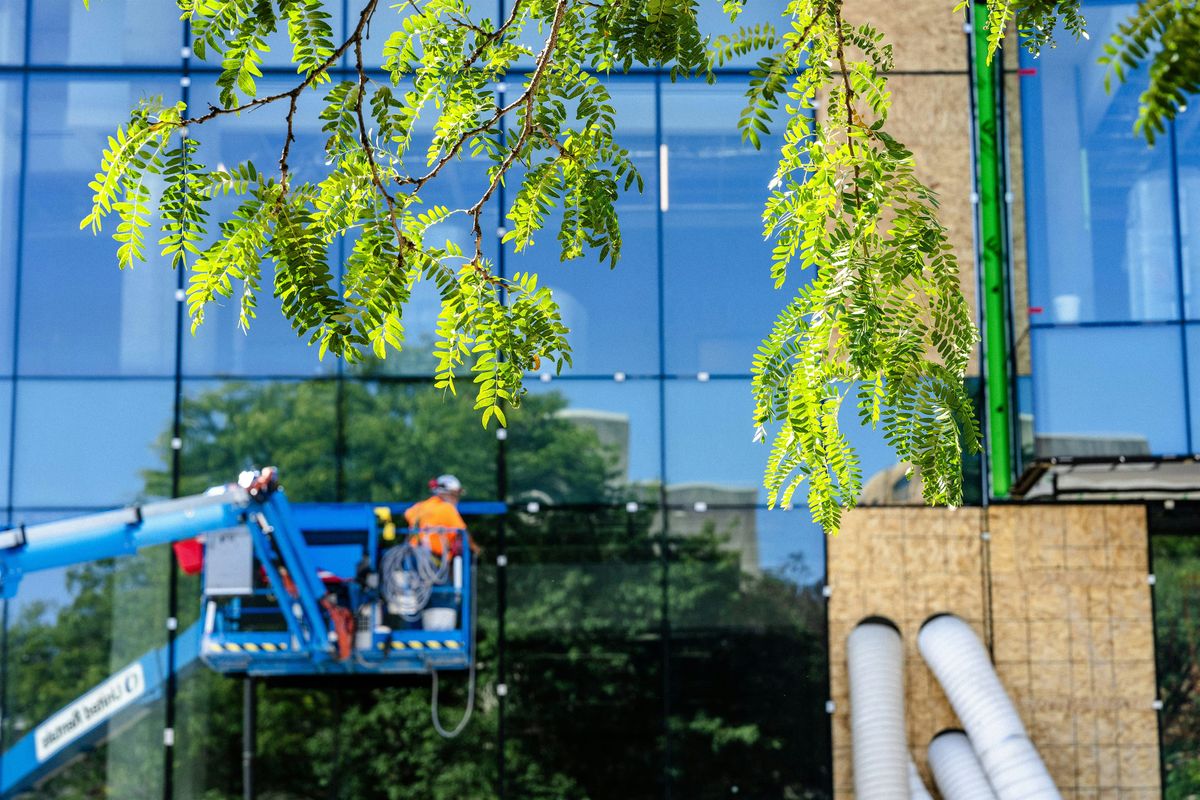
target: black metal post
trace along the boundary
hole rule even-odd
[[[243,698],[243,746],[242,761],[243,783],[243,800],[255,800],[254,774],[256,747],[256,728],[257,712],[255,679],[248,675],[243,678],[244,693]]]

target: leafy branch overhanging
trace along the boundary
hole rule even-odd
[[[617,143],[615,108],[600,75],[639,66],[667,69],[672,79],[705,77],[735,56],[761,51],[738,128],[755,146],[772,125],[782,125],[783,142],[764,211],[764,233],[775,243],[770,273],[779,288],[796,268],[807,272],[753,359],[754,423],[762,438],[773,432],[765,478],[771,504],[787,505],[805,481],[813,517],[831,532],[861,491],[859,460],[843,433],[842,406],[851,397],[863,422],[880,427],[900,458],[921,472],[926,501],[960,503],[962,447],[977,448],[979,434],[962,380],[977,336],[934,193],[918,179],[912,153],[887,132],[892,48],[872,26],[845,20],[841,0],[790,0],[780,25],[758,24],[716,37],[701,33],[696,0],[513,0],[502,22],[475,11],[466,0],[402,0],[390,8],[396,27],[382,46],[382,73],[371,71],[363,54],[383,13],[378,0],[361,0],[353,28],[339,44],[320,0],[177,0],[184,18],[191,21],[196,56],[219,63],[219,102],[202,111],[147,99],[110,139],[92,188],[92,209],[80,225],[96,231],[113,211],[121,267],[145,260],[151,210],[162,220],[159,247],[174,267],[189,269],[187,302],[194,332],[212,303],[235,297],[243,329],[255,318],[258,295],[269,285],[296,331],[325,352],[353,360],[404,346],[403,312],[418,281],[433,281],[442,299],[434,347],[437,387],[453,393],[461,370],[473,375],[476,407],[486,425],[520,402],[526,371],[571,364],[566,325],[550,292],[530,273],[502,277],[485,254],[483,220],[501,185],[513,181],[503,240],[519,252],[532,245],[559,208],[557,239],[564,262],[591,253],[615,267],[623,244],[614,204],[620,192],[644,185],[628,151]],[[283,109],[277,170],[245,162],[211,171],[200,163],[199,127],[270,106]],[[989,0],[994,49],[1011,18],[1035,48],[1047,43],[1060,15],[1071,31],[1083,30],[1074,0]],[[302,181],[290,166],[300,99],[320,91],[327,172]],[[423,203],[451,163],[467,157],[489,164],[477,200],[462,209]],[[257,86],[269,36],[285,27],[299,79],[288,90],[264,95]],[[469,220],[472,240],[465,245],[438,236],[454,216]],[[341,279],[328,264],[327,249],[340,238],[350,244]],[[236,209],[213,228],[208,221],[213,200],[235,197]],[[743,0],[723,0],[724,12],[736,21]],[[342,60],[352,65],[352,80],[333,80]]]

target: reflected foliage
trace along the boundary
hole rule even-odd
[[[494,434],[481,429],[469,402],[446,402],[422,385],[372,381],[319,383],[231,384],[193,394],[184,405],[183,492],[201,491],[251,464],[279,463],[293,500],[332,500],[339,486],[347,499],[401,500],[421,497],[428,476],[449,470],[459,474],[475,499],[497,495],[548,500],[539,512],[469,520],[484,551],[479,576],[478,692],[474,717],[460,739],[444,740],[432,730],[428,678],[403,678],[381,687],[346,683],[295,688],[260,685],[257,781],[260,798],[308,800],[423,797],[445,800],[499,796],[539,800],[610,800],[676,795],[696,798],[742,796],[828,797],[829,731],[825,715],[824,612],[818,581],[800,566],[777,573],[746,572],[731,533],[710,523],[692,533],[669,536],[656,508],[624,506],[632,490],[619,482],[618,454],[593,428],[560,415],[567,402],[557,394],[531,396],[510,420],[507,487],[498,485]],[[113,584],[141,576],[145,587],[128,595],[141,611],[128,617],[151,635],[158,630],[156,609],[166,612],[164,559],[141,558],[81,566],[71,573],[79,584],[57,615],[33,606],[10,632],[10,647],[23,665],[21,696],[43,683],[57,687],[23,712],[24,719],[40,720],[152,643],[122,632]],[[199,669],[182,679],[177,705],[176,797],[230,800],[241,797],[242,682]],[[100,752],[83,760],[58,779],[57,800],[116,795],[112,762]],[[497,687],[500,652],[497,571],[491,564],[503,523],[508,557],[504,651],[507,691],[503,721]],[[441,694],[443,720],[452,724],[466,704],[466,675],[444,675]],[[158,748],[143,752],[144,786],[161,793]],[[181,580],[182,622],[193,620],[199,604],[196,580]],[[552,506],[555,497],[601,496],[606,502],[583,509]],[[148,493],[170,491],[169,469],[146,474]],[[169,464],[169,433],[160,444]]]
[[[1162,715],[1163,750],[1166,778],[1163,796],[1169,800],[1186,800],[1200,795],[1200,538],[1180,536],[1157,536],[1153,538],[1155,583],[1156,645],[1160,694],[1164,705]]]

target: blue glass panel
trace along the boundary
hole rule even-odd
[[[535,244],[518,254],[509,247],[506,265],[507,273],[537,271],[541,284],[552,288],[570,332],[574,372],[581,374],[657,374],[659,366],[659,334],[657,244],[657,160],[654,125],[655,115],[654,83],[644,79],[615,78],[607,82],[618,121],[618,142],[629,150],[646,186],[640,195],[635,185],[621,195],[616,205],[621,226],[622,258],[614,270],[590,253],[572,262],[560,262],[561,248],[556,238],[563,214],[551,214],[542,233],[535,237]],[[510,205],[523,177],[516,174],[508,183],[506,205]]]
[[[170,443],[173,413],[173,384],[171,380],[83,381],[56,380],[52,381],[29,380],[19,383],[16,398],[16,433],[12,468],[14,472],[13,505],[31,507],[115,507],[144,497],[164,495],[158,477],[170,462]]]
[[[660,477],[660,433],[658,385],[653,381],[564,380],[530,384],[532,396],[510,415],[510,431],[507,448],[510,500],[547,503],[617,501],[657,489]]]
[[[490,162],[460,153],[460,158],[449,161],[419,193],[419,202],[413,209],[419,214],[435,206],[443,206],[453,213],[425,233],[425,241],[431,246],[442,246],[450,240],[469,256],[474,253],[475,245],[471,218],[464,212],[477,202],[490,185],[487,170]],[[437,319],[441,308],[440,295],[434,281],[422,279],[415,286],[410,299],[404,309],[405,346],[401,352],[390,351],[383,362],[371,358],[365,372],[369,374],[404,375],[433,375],[436,363],[432,355]],[[406,154],[403,171],[413,176],[424,176],[434,168],[427,160],[427,152],[436,119],[435,110],[430,106],[414,128],[413,142]],[[497,190],[480,215],[483,256],[495,266],[499,258],[497,231],[501,190]],[[411,89],[411,84],[401,84],[395,91],[400,93]],[[347,237],[346,252],[350,252],[353,237]],[[449,265],[455,269],[462,261],[450,260]]]
[[[8,380],[0,380],[0,506],[7,506],[9,494],[11,443],[10,439],[11,429],[12,382]],[[0,519],[0,524],[5,524],[6,520]]]
[[[268,49],[260,51],[263,69],[285,74],[295,69],[292,61],[293,45],[288,35],[287,21],[283,20],[272,34],[268,35],[264,41]],[[332,30],[331,42],[335,50],[342,45],[346,37],[344,22],[344,3],[340,0],[324,0],[324,9],[331,16],[327,21]],[[216,72],[220,69],[221,60],[218,55],[209,53],[206,60],[194,55],[191,64],[192,73],[202,72],[196,79],[198,84],[214,81]],[[304,77],[298,73],[295,79],[289,78],[289,88],[298,84]],[[260,98],[265,94],[262,81],[258,81]],[[381,2],[378,14],[385,9],[387,4]],[[318,87],[316,91],[323,94],[328,87],[323,88]],[[240,102],[245,102],[245,97],[239,91]],[[382,40],[377,44],[382,49]],[[351,60],[354,53],[350,50]]]
[[[1174,217],[1163,211],[1173,206],[1170,148],[1165,141],[1151,150],[1132,130],[1145,77],[1139,72],[1109,93],[1104,88],[1105,68],[1096,62],[1116,24],[1133,11],[1133,4],[1091,6],[1087,15],[1091,39],[1049,51],[1035,61],[1022,51],[1022,65],[1037,69],[1036,74],[1024,78],[1021,85],[1028,228],[1030,305],[1044,310],[1033,320],[1060,323],[1178,318],[1179,310]]]
[[[18,213],[20,166],[21,99],[22,89],[21,80],[0,79],[0,188],[0,375],[12,374],[13,303],[16,289],[16,258],[18,237],[17,222],[19,218]]]
[[[32,3],[31,62],[41,64],[119,64],[125,66],[176,66],[180,64],[183,30],[179,9],[174,2],[139,2],[135,0],[108,0],[92,4],[90,10],[74,0],[38,0]]]
[[[238,291],[231,299],[219,298],[219,302],[207,311],[205,321],[193,336],[185,334],[183,348],[183,373],[190,376],[214,375],[303,376],[333,373],[338,363],[331,355],[319,360],[317,348],[307,345],[307,336],[301,339],[282,315],[280,303],[273,295],[273,264],[264,260],[262,288],[258,295],[258,310],[247,334],[238,327]],[[287,109],[264,109],[235,118],[223,118],[207,124],[196,135],[202,143],[199,160],[209,168],[230,167],[248,159],[267,174],[277,174],[284,133],[281,117]],[[293,127],[296,138],[289,151],[289,168],[292,182],[319,181],[327,172],[316,97],[307,97],[301,102]],[[217,221],[228,217],[241,201],[232,195],[216,199],[211,205],[210,234],[206,244],[216,239]],[[189,104],[197,111],[217,102],[217,90],[212,84],[197,80]],[[294,82],[289,78],[260,79],[260,92],[271,93],[287,90]],[[330,251],[333,262],[338,261],[338,247],[335,242]]]
[[[86,188],[97,170],[106,139],[124,121],[139,98],[149,94],[177,95],[178,87],[164,79],[147,76],[126,79],[30,77],[29,137],[24,202],[25,221],[22,263],[19,369],[23,374],[90,375],[165,375],[173,373],[175,348],[175,311],[173,299],[176,278],[154,244],[153,227],[147,237],[147,263],[126,271],[118,271],[115,244],[108,236],[118,225],[115,216],[108,219],[100,236],[79,230],[78,223],[89,211],[91,192]]]
[[[1180,115],[1175,124],[1175,132],[1177,144],[1177,171],[1176,175],[1181,253],[1183,264],[1183,287],[1186,314],[1189,319],[1200,319],[1200,120],[1193,114],[1184,113]]]
[[[7,64],[21,64],[24,59],[25,16],[26,4],[17,0],[11,0],[0,5],[0,63]]]
[[[1187,358],[1189,397],[1191,408],[1190,430],[1194,449],[1200,441],[1200,384],[1200,325],[1188,325],[1186,329],[1187,343]]]
[[[744,8],[735,21],[731,22],[728,15],[723,11],[721,2],[699,2],[699,20],[701,33],[715,38],[725,34],[732,34],[743,28],[753,28],[764,23],[773,25],[777,34],[782,34],[790,31],[791,17],[782,16],[787,4],[782,0],[751,0],[744,4]],[[724,67],[749,67],[755,65],[769,50],[756,50],[746,55],[735,55],[725,63]]]
[[[667,373],[747,373],[755,349],[789,294],[775,290],[769,274],[771,245],[762,239],[761,211],[777,160],[778,136],[765,137],[761,151],[741,141],[735,124],[744,104],[744,83],[732,79],[716,87],[693,84],[663,84],[663,136],[669,151],[669,181],[663,225],[666,356]]]
[[[754,429],[752,423],[753,403],[749,380],[723,380],[703,382],[681,380],[668,382],[665,387],[666,475],[668,494],[698,491],[706,492],[708,502],[757,503],[766,501],[761,487],[763,472],[769,452],[765,445],[753,442]]]
[[[750,380],[689,381],[669,381],[666,385],[666,407],[665,411],[668,496],[677,495],[685,502],[690,493],[697,493],[697,498],[710,503],[766,503],[766,494],[761,483],[771,444],[754,442],[753,412],[754,406]],[[872,477],[892,469],[896,463],[895,454],[885,443],[882,432],[859,426],[852,392],[844,402],[841,419],[843,433],[858,454],[865,488]],[[803,506],[806,488],[802,487],[794,501],[796,506]]]
[[[1184,411],[1181,336],[1176,326],[1149,326],[1136,328],[1035,330],[1032,341],[1035,411],[1036,452],[1038,456],[1064,455],[1173,454],[1187,451],[1187,422]]]
[[[191,494],[234,480],[243,469],[273,465],[280,469],[282,484],[292,501],[337,501],[336,447],[337,427],[337,387],[334,381],[186,381],[182,409],[181,494]]]

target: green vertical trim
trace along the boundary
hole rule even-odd
[[[1012,413],[1008,378],[1009,352],[1007,331],[1008,295],[1006,284],[1007,242],[1005,231],[1006,214],[1003,143],[1000,139],[998,88],[1003,75],[1001,53],[992,64],[988,61],[987,8],[986,3],[975,3],[972,30],[974,56],[975,130],[977,161],[976,183],[979,241],[977,245],[982,271],[985,390],[988,418],[988,450],[992,497],[1008,497],[1013,477],[1012,442]]]

